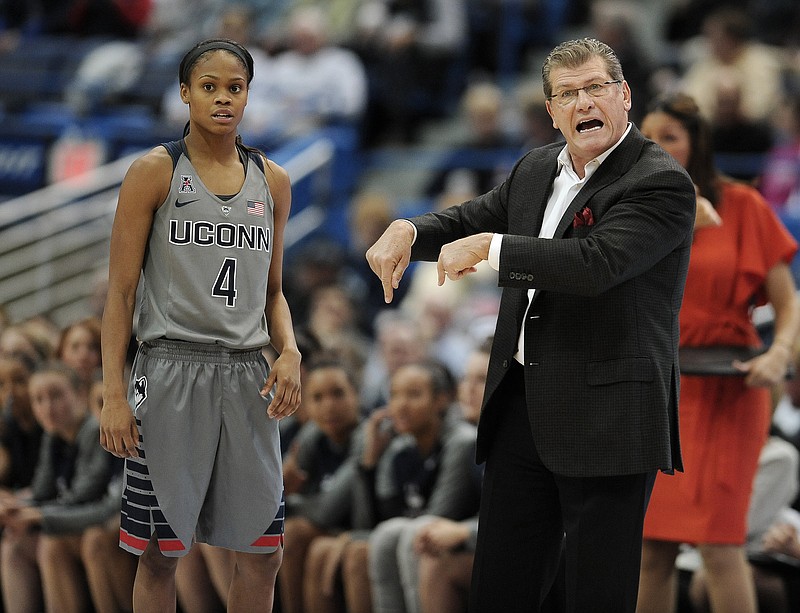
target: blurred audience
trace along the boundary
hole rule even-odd
[[[754,184],[761,175],[763,170],[764,160],[773,143],[773,128],[769,120],[763,119],[751,119],[746,117],[742,108],[742,86],[731,73],[731,81],[720,76],[716,83],[716,96],[713,115],[711,117],[713,151],[718,156],[727,156],[727,174],[736,179]]]
[[[357,126],[367,104],[367,78],[361,60],[350,50],[329,42],[326,15],[319,7],[296,8],[288,18],[288,48],[276,54],[266,69],[266,78],[251,87],[248,104],[257,103],[259,112],[250,114],[254,119],[241,129],[245,138],[265,143],[281,143],[290,138],[303,135],[318,127],[338,123]]]
[[[361,418],[357,383],[352,370],[336,353],[325,352],[309,364],[303,393],[310,418],[299,434],[284,462],[287,518],[285,525],[287,545],[281,569],[278,575],[283,613],[300,613],[314,610],[310,603],[304,602],[304,592],[313,591],[322,574],[321,562],[324,557],[321,549],[313,544],[321,536],[335,536],[353,527],[352,488],[363,445],[363,433],[359,430]]]
[[[562,140],[561,132],[553,126],[552,119],[547,111],[544,95],[540,81],[522,83],[517,90],[515,97],[515,105],[519,118],[519,128],[522,151],[525,152],[531,149]]]
[[[784,102],[777,124],[779,128],[778,142],[766,155],[763,172],[759,184],[759,189],[769,203],[776,209],[796,216],[800,214],[800,94]]]
[[[364,142],[369,146],[388,141],[412,142],[417,138],[420,121],[443,112],[442,106],[459,86],[453,82],[458,61],[464,54],[467,41],[467,23],[466,2],[462,0],[365,0],[357,14],[357,31],[352,45],[365,64],[370,86],[370,93],[364,129]]]
[[[447,369],[435,362],[424,360],[399,367],[391,377],[391,397],[387,406],[372,413],[365,422],[363,448],[352,489],[355,530],[333,537],[320,537],[314,545],[324,548],[326,561],[322,567],[326,571],[306,601],[307,609],[317,612],[346,610],[350,613],[367,613],[373,610],[370,592],[370,576],[375,570],[370,557],[368,542],[374,529],[390,518],[414,517],[426,512],[460,519],[472,513],[477,504],[477,494],[464,486],[474,469],[475,428],[446,419],[447,411],[454,398],[454,382]],[[341,593],[346,604],[344,610],[331,595],[335,593],[338,576],[342,585]]]
[[[417,321],[398,310],[384,310],[375,320],[375,339],[363,371],[360,389],[360,403],[362,410],[367,414],[385,406],[389,399],[390,379],[398,369],[405,365],[417,362],[429,356],[429,349]]]
[[[61,332],[58,344],[55,351],[55,357],[71,368],[76,371],[82,382],[84,395],[88,398],[88,394],[93,383],[96,372],[102,366],[100,341],[101,337],[101,319],[94,317],[88,317],[75,322],[64,327]]]
[[[29,379],[29,391],[33,412],[44,433],[29,496],[4,494],[0,508],[0,522],[3,528],[0,544],[0,574],[2,578],[4,607],[8,611],[41,610],[56,611],[60,610],[79,611],[89,607],[89,596],[84,588],[79,536],[83,530],[96,521],[98,511],[104,512],[103,501],[113,470],[112,457],[99,446],[99,423],[88,410],[80,379],[74,371],[59,363],[49,362],[36,370]]]
[[[5,0],[0,6],[1,13],[6,30],[5,35],[17,38],[24,33],[35,34],[66,34],[80,36],[102,36],[126,39],[135,38],[147,24],[155,0],[39,0],[35,3],[28,0]]]
[[[428,197],[436,197],[444,192],[456,190],[484,193],[501,183],[510,169],[511,163],[506,159],[508,150],[513,151],[515,157],[520,144],[508,125],[505,95],[501,88],[490,82],[479,82],[468,86],[461,99],[461,106],[465,128],[463,137],[452,143],[446,157],[437,164],[439,171],[435,173],[425,190]]]
[[[477,529],[477,513],[466,520],[425,514],[415,519],[389,520],[384,529],[379,526],[371,540],[370,562],[382,572],[371,575],[372,599],[376,613],[395,612],[463,613],[466,609]],[[458,381],[457,402],[450,409],[449,418],[477,426],[481,408],[491,345],[488,340],[468,355],[465,373]],[[473,465],[469,486],[479,493],[482,479],[482,465]]]
[[[333,45],[349,48],[355,35],[357,27],[357,13],[364,0],[285,0],[289,5],[288,13],[293,10],[308,7],[314,7],[324,13],[328,40]],[[282,36],[275,37],[284,41],[283,46],[287,47],[285,31]]]
[[[315,289],[312,293],[307,326],[308,331],[318,339],[323,350],[335,351],[351,365],[357,378],[366,360],[370,347],[370,340],[360,331],[358,305],[342,285],[332,283]]]
[[[357,193],[350,202],[348,208],[348,242],[347,265],[352,274],[348,277],[347,284],[351,295],[359,306],[359,325],[363,333],[370,337],[374,334],[374,322],[376,315],[387,308],[381,284],[375,282],[375,276],[370,268],[365,256],[366,251],[380,236],[396,216],[394,200],[385,192],[366,189]],[[407,284],[401,284],[395,293],[399,300],[406,294]],[[406,271],[407,279],[413,274],[413,266]]]
[[[297,410],[290,416],[279,421],[279,429],[281,440],[281,454],[285,457],[292,445],[295,438],[304,424],[310,419],[307,408],[307,400],[306,396],[301,396],[301,403]],[[301,389],[304,389],[309,364],[314,362],[321,349],[321,345],[318,339],[303,326],[295,326],[295,334],[297,345],[302,357],[300,369]]]
[[[0,489],[18,495],[30,487],[39,455],[40,444],[42,436],[42,428],[33,414],[28,386],[30,377],[35,367],[28,361],[19,357],[0,357],[0,444]]]
[[[0,334],[0,357],[14,357],[26,360],[32,369],[40,363],[53,357],[54,347],[53,339],[33,320],[27,320],[21,323],[9,325]]]
[[[684,46],[686,66],[681,88],[695,99],[704,117],[710,120],[715,114],[718,102],[717,95],[720,80],[733,80],[740,85],[740,105],[743,118],[754,121],[766,121],[777,108],[784,95],[781,64],[774,51],[752,37],[752,21],[745,11],[733,6],[724,6],[709,14],[703,22],[703,34],[694,46],[690,45]]]

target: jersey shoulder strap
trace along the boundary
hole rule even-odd
[[[161,144],[171,156],[173,164],[173,171],[177,165],[179,159],[181,154],[185,153],[185,149],[184,144],[182,139]]]
[[[257,151],[248,147],[242,145],[238,145],[240,156],[242,156],[243,160],[248,158],[254,161],[262,173],[263,174],[265,170],[264,165],[263,156]]]
[[[179,159],[182,154],[186,155],[185,140],[181,139],[160,144],[162,145],[171,156],[173,163],[173,171],[177,165]],[[241,156],[248,158],[254,161],[262,173],[265,173],[264,162],[262,155],[257,151],[245,147],[239,146],[239,152]]]

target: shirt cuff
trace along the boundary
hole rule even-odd
[[[417,237],[417,229],[414,223],[407,219],[400,219],[398,220],[409,224],[413,229],[413,234],[412,247],[415,242]]]
[[[496,271],[500,271],[500,254],[503,235],[498,233],[494,233],[489,247],[488,262],[490,267]]]

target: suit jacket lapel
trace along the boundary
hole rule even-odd
[[[567,208],[554,233],[554,237],[562,237],[572,223],[575,213],[581,210],[594,195],[603,188],[617,179],[628,170],[638,157],[645,139],[634,125],[630,132],[620,145],[608,156],[576,196]]]
[[[548,200],[551,194],[558,167],[557,158],[560,149],[547,151],[540,161],[534,163],[534,168],[550,168],[550,173],[548,177],[535,178],[531,181],[530,189],[525,200],[525,209],[522,213],[518,222],[513,225],[515,234],[527,236],[538,236],[542,226],[544,214]]]

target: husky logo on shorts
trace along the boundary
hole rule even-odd
[[[134,392],[135,408],[137,408],[146,400],[147,396],[147,380],[145,376],[143,376],[134,380]]]

